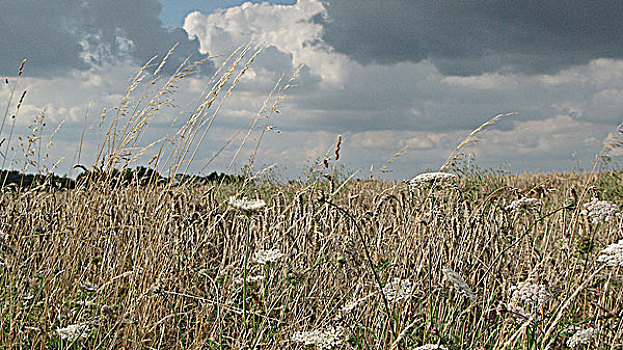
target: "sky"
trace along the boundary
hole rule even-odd
[[[250,45],[245,63],[257,49],[261,49],[231,93],[222,93],[213,109],[217,113],[188,168],[190,172],[203,174],[215,171],[239,172],[253,160],[254,172],[271,171],[282,179],[302,178],[326,156],[333,156],[337,135],[343,135],[338,166],[346,172],[358,172],[357,176],[405,180],[421,172],[438,169],[457,145],[473,130],[499,113],[518,113],[489,127],[476,144],[466,150],[480,167],[508,170],[512,173],[588,169],[623,118],[623,3],[619,0],[520,1],[320,0],[245,1],[225,0],[61,0],[55,1],[1,0],[0,13],[0,107],[9,117],[1,130],[0,154],[6,155],[5,168],[36,170],[36,165],[27,165],[24,155],[34,147],[38,164],[61,174],[71,174],[74,163],[93,165],[110,123],[133,75],[155,55],[157,63],[174,45],[178,44],[160,72],[165,82],[185,62],[204,61],[192,74],[176,84],[169,102],[151,118],[135,150],[152,144],[131,165],[145,165],[164,141],[190,117],[189,108],[197,103],[228,55],[240,47]],[[283,88],[297,71],[293,85],[278,96],[278,111],[267,122],[263,115],[241,147],[248,127],[266,104],[277,101],[272,88]],[[10,132],[20,95],[27,91],[16,117],[14,131]],[[35,119],[44,114],[45,128],[34,130]],[[38,148],[28,144],[28,135],[40,136]],[[19,81],[16,74],[24,57],[28,59]],[[154,73],[155,64],[145,70]]]

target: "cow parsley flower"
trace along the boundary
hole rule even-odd
[[[391,301],[404,299],[410,296],[413,290],[413,283],[407,279],[403,279],[395,277],[391,282],[384,286],[383,291],[386,298]]]
[[[70,325],[64,328],[57,328],[56,333],[64,340],[71,342],[81,338],[86,340],[89,336],[90,329],[89,325],[83,324],[73,324],[75,325]]]
[[[613,218],[622,216],[617,205],[616,204],[612,204],[606,201],[601,201],[597,198],[592,198],[589,203],[584,204],[585,209],[580,212],[582,215],[586,215],[594,225],[601,222],[610,222]]]
[[[453,180],[457,178],[457,175],[449,173],[443,172],[431,172],[427,173],[423,173],[418,175],[409,181],[409,187],[416,187],[421,184],[430,183],[438,183]]]
[[[611,267],[619,266],[623,266],[623,240],[619,240],[618,243],[611,244],[601,251],[598,257],[597,261]]]
[[[445,346],[436,344],[427,344],[423,345],[413,349],[414,350],[447,350],[447,348]]]
[[[476,296],[475,292],[473,290],[464,280],[458,273],[449,268],[443,268],[442,271],[444,276],[444,280],[448,281],[456,290],[467,295],[470,299],[474,300]]]
[[[540,306],[544,304],[552,298],[552,294],[548,291],[546,286],[538,284],[532,279],[522,282],[521,282],[509,289],[512,294],[511,299],[511,304],[518,305]]]
[[[344,330],[340,327],[335,328],[331,326],[324,330],[320,330],[296,332],[292,335],[292,340],[298,342],[303,343],[306,345],[314,345],[320,349],[330,349],[342,343],[344,336]]]
[[[593,328],[588,328],[586,329],[580,329],[567,340],[566,344],[569,348],[573,348],[579,345],[584,344],[589,344],[592,339],[597,335],[598,331]]]
[[[284,256],[284,255],[280,250],[276,249],[272,249],[268,250],[260,250],[254,253],[254,260],[256,263],[263,264],[267,264],[277,262],[278,260]]]
[[[258,199],[254,200],[250,200],[245,197],[239,199],[233,196],[229,198],[228,204],[232,207],[244,211],[250,212],[259,210],[265,207],[266,205],[265,201]]]
[[[525,211],[535,211],[539,209],[541,205],[538,199],[534,198],[524,197],[514,201],[509,205],[505,207],[505,210],[515,213]]]
[[[265,277],[261,275],[256,275],[258,276],[247,276],[247,283],[250,284],[256,284],[262,282],[265,278]],[[237,284],[242,284],[243,282],[243,278],[241,277],[236,277],[233,281]]]

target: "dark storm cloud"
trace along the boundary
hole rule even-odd
[[[325,23],[324,40],[339,52],[346,54],[360,62],[394,63],[404,61],[418,62],[427,58],[431,59],[443,74],[452,75],[471,75],[500,70],[530,73],[552,73],[571,65],[585,63],[594,58],[623,58],[623,1],[615,0],[588,1],[582,0],[555,1],[545,0],[496,0],[474,1],[439,0],[325,0],[328,17],[319,20]]]
[[[112,60],[124,54],[128,54],[136,64],[142,64],[155,55],[161,57],[178,41],[179,45],[168,66],[172,70],[188,56],[199,57],[197,41],[189,41],[186,34],[181,28],[169,29],[163,27],[159,17],[162,7],[158,0],[136,0],[132,1],[116,0],[99,1],[95,0],[63,0],[59,1],[37,0],[2,0],[0,4],[0,75],[14,75],[21,61],[27,57],[29,62],[25,74],[41,76],[51,76],[74,69],[87,69],[94,60]],[[81,55],[84,48],[81,43],[88,42],[90,49],[98,50],[98,56],[86,63]],[[124,52],[123,42],[127,40],[132,42],[128,52]]]

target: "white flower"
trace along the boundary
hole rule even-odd
[[[472,288],[467,284],[461,276],[450,268],[443,268],[442,271],[444,275],[444,279],[452,284],[453,287],[458,291],[467,295],[470,299],[475,300],[476,295]]]
[[[505,207],[505,210],[513,212],[528,211],[538,210],[540,208],[541,204],[538,199],[534,198],[524,197],[514,201],[509,205]]]
[[[601,201],[597,198],[592,198],[589,203],[584,204],[584,208],[580,213],[589,217],[594,225],[601,222],[608,222],[612,220],[612,218],[621,216],[618,206],[616,204],[612,204],[606,201]]]
[[[265,207],[266,205],[265,201],[259,199],[255,200],[250,200],[245,197],[239,199],[233,196],[229,198],[228,204],[233,207],[245,211],[257,211]]]
[[[410,187],[416,187],[420,184],[436,182],[435,183],[453,180],[458,177],[454,174],[443,172],[431,172],[429,173],[423,173],[418,175],[409,181]]]
[[[404,299],[410,296],[413,290],[413,285],[411,281],[407,279],[401,279],[396,277],[383,288],[383,292],[386,298],[391,301]]]
[[[518,305],[522,305],[539,306],[545,304],[548,300],[552,298],[552,294],[548,291],[546,286],[537,284],[531,279],[524,282],[521,282],[509,289],[512,293],[511,300],[511,304]]]
[[[436,350],[434,349],[441,350],[447,350],[447,348],[446,347],[442,345],[432,344],[427,344],[423,345],[413,349],[414,350]]]
[[[295,332],[292,336],[292,340],[298,342],[303,343],[306,345],[314,345],[320,349],[330,349],[335,346],[340,344],[343,342],[344,332],[341,327],[335,328],[331,326],[323,330],[305,331],[299,332]]]
[[[583,329],[579,330],[572,336],[567,340],[566,344],[569,348],[573,348],[581,344],[589,344],[591,340],[595,337],[598,332],[593,328]]]
[[[3,240],[4,241],[8,239],[8,236],[4,231],[0,230],[0,240]]]
[[[90,327],[85,324],[73,324],[75,325],[70,325],[64,328],[60,328],[56,329],[56,333],[62,338],[60,339],[66,340],[72,342],[80,338],[85,339],[89,338]]]
[[[256,275],[258,276],[247,276],[247,283],[250,284],[255,284],[260,282],[264,280],[264,276],[260,275]],[[237,284],[242,284],[243,282],[243,278],[241,277],[236,277],[233,281]]]
[[[284,256],[284,255],[280,250],[276,249],[272,249],[268,250],[260,250],[256,252],[255,252],[253,260],[257,263],[262,264],[274,263]]]
[[[612,267],[619,266],[623,266],[623,240],[619,240],[618,243],[611,244],[601,251],[598,257],[597,261],[605,264]]]

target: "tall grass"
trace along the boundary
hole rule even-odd
[[[296,349],[327,346],[344,349],[411,349],[427,344],[449,349],[563,349],[577,330],[594,328],[588,348],[612,349],[621,343],[622,278],[618,267],[609,267],[597,261],[600,250],[623,237],[621,217],[597,223],[581,212],[589,196],[598,195],[612,203],[623,203],[619,172],[542,174],[514,176],[475,174],[446,183],[426,182],[413,185],[384,181],[338,180],[335,164],[339,158],[341,138],[336,143],[331,174],[311,181],[276,184],[253,181],[250,171],[245,174],[246,181],[198,186],[153,182],[147,186],[112,186],[116,168],[125,168],[152,149],[157,150],[149,164],[162,173],[172,175],[187,171],[224,101],[228,97],[258,53],[245,46],[226,59],[192,109],[180,115],[182,127],[145,146],[142,138],[151,120],[170,101],[168,92],[198,66],[186,63],[161,85],[161,62],[152,74],[148,64],[137,73],[111,119],[105,114],[97,160],[90,168],[91,180],[72,190],[33,189],[1,192],[0,201],[4,210],[0,214],[0,344],[7,348],[96,349]],[[223,146],[230,146],[241,135],[240,148],[249,141],[248,133],[277,110],[284,91],[294,83],[292,79],[275,88],[256,117]],[[230,197],[262,198],[267,204],[258,210],[245,210],[228,205]],[[485,123],[463,142],[442,168],[451,167],[458,152],[490,124]],[[257,258],[273,248],[284,254],[271,261]]]

